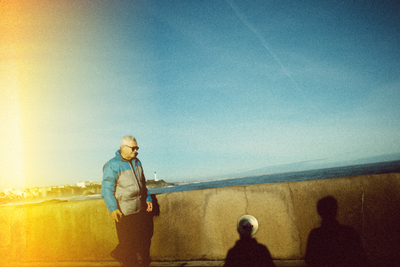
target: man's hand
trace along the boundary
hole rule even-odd
[[[153,206],[152,202],[148,201],[147,202],[147,207],[146,211],[149,212],[151,212],[153,210]]]
[[[118,209],[110,213],[111,216],[114,221],[119,222],[120,217],[124,216],[123,215],[122,212]]]

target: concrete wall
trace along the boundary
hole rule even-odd
[[[239,217],[244,214],[254,215],[259,220],[259,230],[255,236],[258,241],[268,247],[274,259],[303,259],[308,235],[311,229],[319,226],[320,219],[316,211],[316,202],[326,195],[333,195],[338,201],[339,207],[338,218],[339,222],[354,227],[360,235],[365,249],[373,261],[386,264],[400,260],[400,173],[338,178],[313,181],[228,187],[202,190],[161,194],[155,196],[161,213],[154,220],[154,232],[151,251],[153,261],[194,260],[223,260],[227,252],[235,243],[238,238],[236,224]],[[112,260],[108,253],[117,245],[115,226],[102,199],[74,202],[47,202],[39,204],[0,207],[0,262],[17,262],[34,261],[38,262],[57,261],[95,261]]]

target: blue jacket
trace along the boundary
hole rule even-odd
[[[108,161],[103,168],[103,175],[101,195],[103,198],[110,212],[117,210],[119,208],[124,215],[132,214],[146,209],[147,206],[146,201],[152,201],[151,197],[146,187],[146,182],[141,163],[137,158],[133,160],[131,165],[129,161],[121,157],[120,150],[118,150],[115,157]]]

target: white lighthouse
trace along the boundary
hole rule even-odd
[[[157,176],[155,171],[154,174],[154,181],[158,181]]]

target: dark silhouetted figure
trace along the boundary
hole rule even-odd
[[[275,267],[270,253],[267,247],[257,242],[256,239],[252,238],[252,234],[254,234],[253,225],[248,221],[244,220],[240,222],[239,221],[238,230],[240,238],[236,243],[234,247],[229,250],[226,257],[224,267]]]
[[[361,267],[369,266],[365,252],[361,244],[361,240],[356,230],[349,226],[339,224],[336,218],[338,206],[336,199],[330,195],[319,200],[317,204],[317,210],[322,219],[321,227],[313,229],[310,233],[308,239],[305,260],[308,267],[345,267],[350,266],[355,267],[360,266]]]

